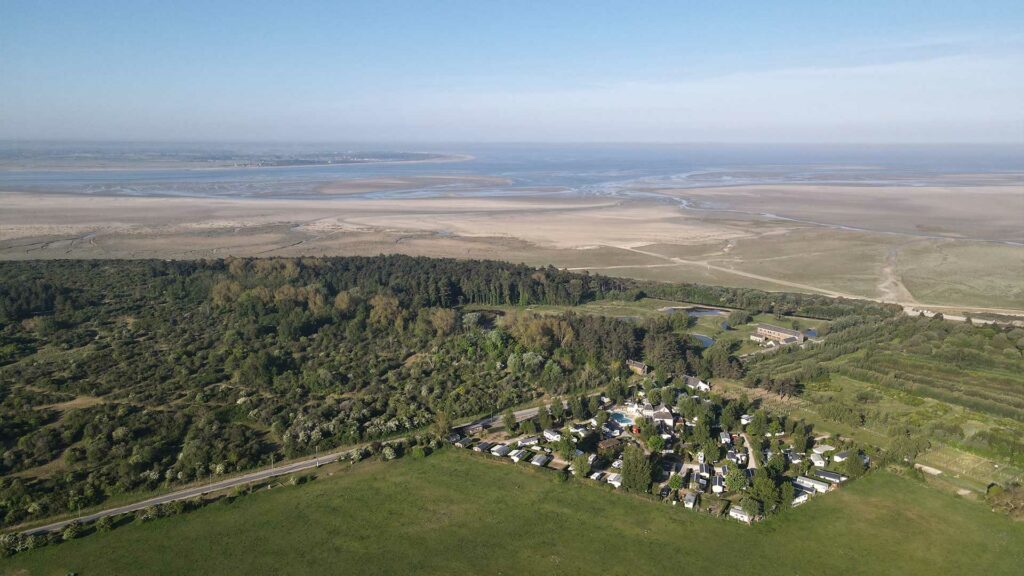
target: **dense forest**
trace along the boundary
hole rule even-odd
[[[576,305],[604,298],[635,299],[651,296],[778,314],[797,314],[834,320],[838,343],[861,321],[885,326],[901,323],[899,307],[807,295],[770,293],[747,289],[648,283],[496,262],[383,256],[375,257],[190,261],[46,261],[0,264],[0,519],[6,525],[96,504],[113,495],[204,479],[339,445],[386,438],[427,427],[441,414],[456,419],[489,414],[542,397],[620,388],[629,376],[626,359],[642,359],[655,367],[658,381],[683,373],[740,378],[770,388],[783,371],[776,356],[755,362],[750,372],[722,345],[702,350],[685,335],[685,315],[635,322],[573,313],[539,316],[518,308],[538,304]],[[467,304],[512,307],[513,312],[463,310]],[[811,373],[796,378],[816,378],[812,361],[793,360]]]

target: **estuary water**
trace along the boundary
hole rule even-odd
[[[846,184],[870,186],[892,184],[920,186],[936,183],[951,185],[947,178],[954,175],[979,175],[977,182],[991,182],[992,175],[1019,179],[1024,169],[1024,149],[1011,146],[859,146],[817,145],[554,145],[550,144],[482,145],[390,145],[389,150],[470,156],[460,161],[419,163],[357,163],[308,166],[196,168],[194,160],[204,158],[204,145],[168,145],[165,153],[158,145],[147,145],[147,159],[159,158],[158,167],[120,159],[131,158],[132,144],[110,144],[91,149],[89,154],[69,155],[74,161],[56,170],[34,160],[55,152],[44,144],[0,143],[0,191],[126,196],[154,196],[242,198],[341,198],[316,192],[324,185],[349,180],[411,177],[420,175],[500,177],[509,183],[484,185],[469,179],[459,182],[348,195],[343,197],[425,197],[443,195],[518,195],[522,194],[633,195],[660,188],[685,188],[790,183]],[[350,145],[320,145],[304,145],[304,149],[324,151],[360,149]],[[226,144],[208,152],[211,158],[223,157]],[[240,153],[252,154],[252,145],[235,145]],[[974,181],[960,176],[952,185],[968,185]],[[365,146],[364,151],[385,149],[379,144]],[[176,166],[176,158],[189,158],[189,163]]]

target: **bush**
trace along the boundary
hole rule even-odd
[[[112,530],[114,526],[113,516],[103,516],[96,521],[95,526],[97,531],[106,532]]]
[[[76,522],[72,522],[65,527],[62,533],[62,539],[66,541],[71,540],[77,538],[83,534],[83,529],[80,523]]]

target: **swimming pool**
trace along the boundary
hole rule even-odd
[[[633,424],[633,420],[622,413],[616,412],[611,413],[611,418],[617,423],[622,426],[628,426]]]

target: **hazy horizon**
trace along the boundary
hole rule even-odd
[[[194,142],[583,143],[1024,144],[1024,10],[1016,3],[997,1],[970,4],[919,2],[827,6],[812,2],[773,7],[749,2],[714,7],[653,3],[636,10],[609,3],[482,5],[468,2],[280,5],[276,3],[144,5],[116,2],[43,4],[13,1],[1,8],[0,140]]]

